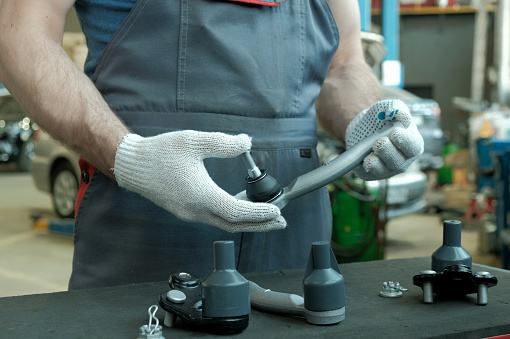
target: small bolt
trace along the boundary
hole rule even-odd
[[[477,298],[477,304],[480,305],[487,305],[488,301],[488,290],[487,292],[488,287],[487,284],[483,283],[479,283],[477,287],[478,287]],[[490,272],[484,271],[480,271],[475,273],[476,275],[483,276],[491,276]]]
[[[424,281],[423,284],[422,288],[423,290],[423,302],[427,304],[432,304],[433,302],[433,286],[432,282],[428,281]]]
[[[437,272],[433,270],[424,270],[419,273],[421,274],[436,274]]]
[[[185,302],[186,298],[186,296],[182,291],[178,290],[171,290],[167,292],[167,298],[170,302],[178,304],[181,304]]]
[[[167,327],[173,327],[176,321],[176,315],[169,312],[166,312],[164,320],[164,325]]]
[[[477,300],[477,304],[480,305],[487,305],[488,301],[488,294],[487,290],[488,288],[487,284],[483,283],[481,283],[479,284],[478,285]]]

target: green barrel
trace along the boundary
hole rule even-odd
[[[339,263],[359,262],[363,261],[380,260],[384,258],[384,229],[383,224],[379,218],[379,212],[380,202],[376,195],[366,192],[360,193],[361,187],[353,187],[350,181],[348,190],[345,185],[336,185],[332,192],[333,231],[331,244],[336,257]],[[341,178],[339,183],[346,183],[345,179]]]

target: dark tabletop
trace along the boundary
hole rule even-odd
[[[482,306],[476,305],[476,294],[453,300],[435,299],[433,304],[422,304],[422,289],[412,284],[412,277],[421,271],[430,268],[430,257],[422,258],[387,260],[348,264],[341,264],[340,268],[345,280],[346,302],[346,318],[339,325],[319,326],[308,324],[304,318],[274,315],[253,310],[250,316],[248,328],[241,333],[230,336],[237,338],[328,338],[332,337],[353,338],[420,338],[425,337],[480,338],[510,333],[510,271],[473,264],[473,272],[487,270],[498,278],[498,285],[488,289],[488,305]],[[45,294],[0,298],[0,338],[137,338],[140,326],[148,323],[148,308],[157,302],[159,294],[168,290],[167,282],[151,283]],[[275,291],[302,294],[301,286],[304,269],[244,275],[262,287]],[[178,321],[174,328],[163,328],[164,338],[203,337],[215,336],[207,333],[196,332]],[[378,296],[384,281],[394,281],[409,289],[401,298],[385,298]],[[159,309],[157,314],[162,323],[165,312]]]

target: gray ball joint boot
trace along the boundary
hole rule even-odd
[[[217,241],[213,243],[214,255],[214,272],[202,283],[202,313],[204,317],[219,318],[227,318],[243,316],[249,315],[251,310],[250,306],[249,283],[235,268],[235,260],[234,245],[233,241]]]
[[[432,270],[441,273],[447,265],[465,265],[471,268],[472,266],[472,257],[461,245],[461,222],[456,220],[446,220],[443,224],[443,245],[436,250],[432,255],[432,264],[431,266]]]
[[[308,322],[315,324],[332,324],[337,323],[345,319],[345,293],[344,280],[341,274],[334,254],[328,242],[326,241],[313,242],[303,282],[305,316]]]

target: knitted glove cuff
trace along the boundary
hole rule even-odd
[[[131,189],[137,192],[137,188],[145,187],[146,184],[143,179],[145,176],[141,174],[145,171],[145,168],[151,167],[151,159],[143,159],[143,150],[144,138],[142,136],[135,134],[127,134],[119,143],[115,157],[114,174],[119,186]]]

